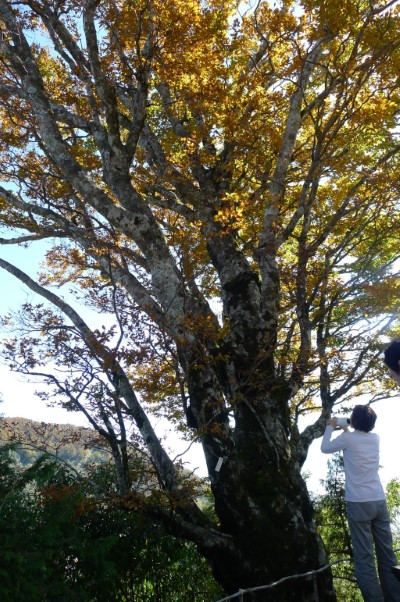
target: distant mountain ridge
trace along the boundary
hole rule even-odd
[[[0,448],[12,444],[16,444],[16,452],[22,465],[31,465],[40,454],[47,453],[64,461],[76,467],[88,464],[99,463],[108,460],[110,456],[98,434],[92,429],[73,425],[46,423],[18,417],[12,418],[3,416],[0,420]]]

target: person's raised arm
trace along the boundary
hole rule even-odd
[[[337,426],[337,418],[333,416],[328,422],[322,439],[321,446],[321,451],[324,453],[333,453],[341,450],[345,448],[345,441],[343,437],[344,433],[332,440],[332,435],[334,431]],[[347,431],[347,428],[344,430]]]

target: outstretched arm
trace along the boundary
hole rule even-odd
[[[324,453],[333,453],[341,450],[346,447],[346,442],[345,433],[340,433],[342,434],[332,440],[332,435],[337,425],[337,419],[334,417],[328,421],[322,440],[321,445],[321,451]]]

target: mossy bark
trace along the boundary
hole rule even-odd
[[[231,535],[238,554],[233,557],[216,555],[210,559],[216,577],[228,593],[234,593],[241,589],[253,588],[267,585],[286,577],[317,570],[327,563],[322,544],[313,521],[313,509],[308,492],[297,465],[290,457],[282,458],[277,462],[274,453],[272,440],[262,447],[255,437],[251,437],[225,461],[213,483],[217,514],[221,522],[221,530]],[[294,579],[253,595],[252,600],[288,602],[334,601],[335,597],[330,569],[311,577]]]

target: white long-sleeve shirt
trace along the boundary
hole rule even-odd
[[[340,435],[333,439],[331,438],[335,428],[328,424],[322,439],[321,450],[324,453],[332,453],[343,450],[343,454],[345,471],[345,500],[351,502],[356,502],[379,501],[385,499],[385,494],[378,474],[379,468],[379,438],[377,434],[370,432],[367,433],[359,430],[349,431],[343,431]]]

